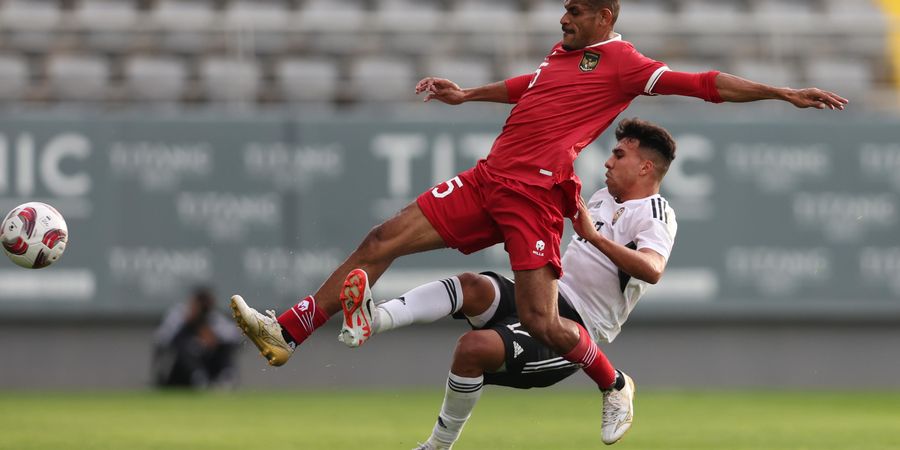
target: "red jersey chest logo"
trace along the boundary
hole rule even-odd
[[[579,65],[579,69],[583,72],[590,72],[594,70],[598,65],[602,56],[598,54],[587,51],[585,51]]]

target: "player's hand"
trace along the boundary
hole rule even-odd
[[[795,106],[799,108],[810,108],[838,110],[843,110],[845,105],[849,103],[848,100],[832,92],[826,91],[816,88],[808,88],[804,89],[793,90],[787,95],[787,100]]]
[[[457,105],[465,102],[465,92],[455,83],[447,79],[431,77],[427,77],[418,82],[415,89],[415,94],[425,93],[424,102],[434,99],[450,105]]]
[[[592,243],[599,234],[595,228],[593,219],[590,214],[583,199],[579,196],[577,201],[578,205],[578,210],[573,218],[571,219],[574,231],[581,237]]]

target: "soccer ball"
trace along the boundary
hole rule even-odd
[[[0,241],[7,256],[16,264],[22,267],[38,269],[51,265],[61,257],[66,247],[68,234],[66,224],[61,214],[52,206],[38,202],[30,202],[18,206],[8,213],[3,221],[0,233]]]

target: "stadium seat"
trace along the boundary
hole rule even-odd
[[[733,0],[715,1],[702,0],[700,1],[688,1],[682,2],[677,18],[680,24],[690,29],[697,30],[728,30],[746,23],[746,18],[741,4]]]
[[[340,55],[370,53],[378,50],[378,39],[372,34],[375,30],[370,29],[366,24],[368,15],[362,2],[357,0],[308,0],[298,12],[293,21],[296,30],[307,34],[306,43],[314,52],[324,55]]]
[[[184,64],[176,58],[161,56],[143,56],[139,55],[129,58],[124,65],[124,73],[128,98],[133,101],[171,103],[178,102],[184,93],[187,82],[187,70]]]
[[[620,13],[616,26],[618,31],[622,33],[625,39],[630,40],[635,39],[631,36],[636,33],[659,35],[658,31],[670,28],[673,24],[672,14],[667,4],[660,1],[644,0],[624,3],[621,8]]]
[[[228,4],[223,12],[222,21],[226,34],[226,48],[232,49],[249,50],[253,52],[268,54],[285,52],[289,46],[289,41],[286,31],[291,24],[290,20],[292,12],[284,1],[262,1],[238,0]]]
[[[828,38],[829,45],[842,54],[875,58],[882,58],[888,54],[887,45],[889,41],[886,35],[889,31],[889,18],[870,0],[862,0],[854,2],[849,2],[842,0],[825,0],[825,10],[828,26],[835,31],[834,36]]]
[[[384,31],[397,31],[406,32],[410,31],[433,32],[441,26],[442,15],[436,2],[425,0],[418,1],[414,0],[379,0],[372,15],[372,24],[378,29]]]
[[[449,12],[447,22],[452,29],[465,32],[509,32],[517,30],[521,30],[522,18],[518,10],[517,5],[511,2],[502,0],[495,0],[487,2],[479,0],[458,0]]]
[[[524,17],[519,11],[517,4],[501,0],[486,2],[475,0],[459,0],[446,17],[448,28],[456,33],[457,45],[461,53],[485,56],[504,54],[519,54],[527,51],[526,33],[523,27]]]
[[[379,101],[396,102],[408,101],[414,99],[414,88],[416,80],[414,67],[407,59],[369,56],[353,61],[350,72],[351,86],[354,97],[360,101],[365,102]]]
[[[150,23],[161,35],[161,46],[167,51],[178,53],[198,53],[208,50],[212,44],[211,32],[216,25],[219,18],[217,13],[212,8],[212,2],[204,1],[172,0],[159,0],[155,8],[149,12]]]
[[[379,31],[382,37],[381,47],[384,52],[407,54],[407,55],[444,54],[453,49],[453,44],[442,31],[444,24],[444,13],[440,8],[439,0],[378,0],[371,16],[371,23],[374,29]]]
[[[281,30],[289,26],[289,17],[292,12],[286,3],[282,1],[242,0],[236,0],[227,5],[223,13],[223,22],[226,27],[260,30]]]
[[[444,23],[444,12],[440,9],[438,0],[379,0],[371,17],[371,22],[376,30],[383,36],[382,49],[386,52],[414,55],[435,54],[443,54],[452,50],[453,44],[442,31]]]
[[[85,42],[90,49],[111,52],[122,52],[131,48],[134,28],[138,23],[139,16],[135,5],[127,2],[112,0],[82,0],[76,7],[72,13],[73,24],[81,30],[85,37]]]
[[[132,30],[138,20],[138,12],[135,4],[119,0],[83,0],[77,4],[72,12],[72,18],[75,25],[85,29],[100,30]]]
[[[328,102],[333,101],[338,90],[340,73],[337,64],[329,59],[319,58],[311,59],[290,58],[278,62],[275,67],[276,77],[285,100],[292,102]]]
[[[13,101],[23,99],[27,93],[29,81],[28,66],[26,61],[22,58],[16,55],[8,54],[4,54],[0,56],[0,101]]]
[[[239,104],[256,103],[260,82],[260,70],[255,60],[213,56],[203,60],[200,66],[200,74],[204,84],[207,98],[213,102],[227,102]]]
[[[774,31],[781,29],[791,30],[806,29],[824,23],[824,19],[811,0],[757,0],[753,2],[753,16],[757,21],[752,25],[758,28],[767,27]]]
[[[799,77],[791,62],[787,61],[763,61],[742,59],[735,62],[730,72],[738,76],[763,83],[778,87],[786,87],[801,88]]]
[[[874,77],[871,66],[866,60],[854,58],[814,58],[806,62],[805,69],[805,74],[809,84],[826,90],[833,91],[850,98],[863,96],[872,90]]]
[[[828,18],[828,22],[843,27],[857,29],[861,27],[876,27],[880,30],[885,30],[887,26],[888,20],[873,0],[861,0],[850,2],[843,0],[824,0],[825,8],[825,12]]]
[[[95,55],[57,54],[49,57],[47,62],[46,73],[52,97],[60,101],[97,102],[106,100],[110,76],[110,67],[105,59]]]
[[[429,76],[435,76],[452,80],[460,86],[464,88],[478,87],[495,81],[490,63],[486,60],[476,59],[462,59],[438,57],[428,59],[425,64],[425,74]]]
[[[565,11],[561,2],[554,0],[539,0],[531,5],[529,9],[525,12],[525,22],[530,30],[535,32],[552,33],[556,33],[560,31],[560,26],[559,21]]]
[[[48,0],[7,0],[0,4],[0,24],[3,28],[18,29],[31,29],[52,30],[59,25],[62,14],[56,1]]]
[[[8,30],[9,34],[6,46],[19,50],[30,52],[45,52],[51,49],[57,41],[58,35],[58,28],[61,22],[62,14],[56,2],[48,0],[7,0],[0,4],[0,30]]]
[[[681,8],[674,21],[691,34],[686,38],[685,46],[693,57],[715,57],[737,53],[741,55],[751,52],[758,47],[758,43],[746,37],[742,32],[751,27],[747,22],[747,16],[742,4],[734,0],[712,1],[684,1]]]
[[[301,30],[312,31],[336,32],[357,31],[365,27],[365,22],[367,15],[364,4],[359,0],[307,0],[301,7],[295,22],[297,29]]]

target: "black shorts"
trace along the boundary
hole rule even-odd
[[[501,371],[484,374],[484,384],[499,385],[523,389],[551,386],[566,378],[579,370],[580,366],[570,362],[542,343],[532,337],[522,328],[517,312],[515,298],[515,286],[512,280],[493,272],[483,272],[482,274],[493,278],[498,282],[500,290],[500,300],[496,312],[483,327],[472,329],[493,329],[501,336],[505,347],[505,363]],[[557,299],[560,316],[577,322],[583,326],[583,321],[577,313],[560,294]],[[465,319],[464,315],[457,313],[454,318]]]

